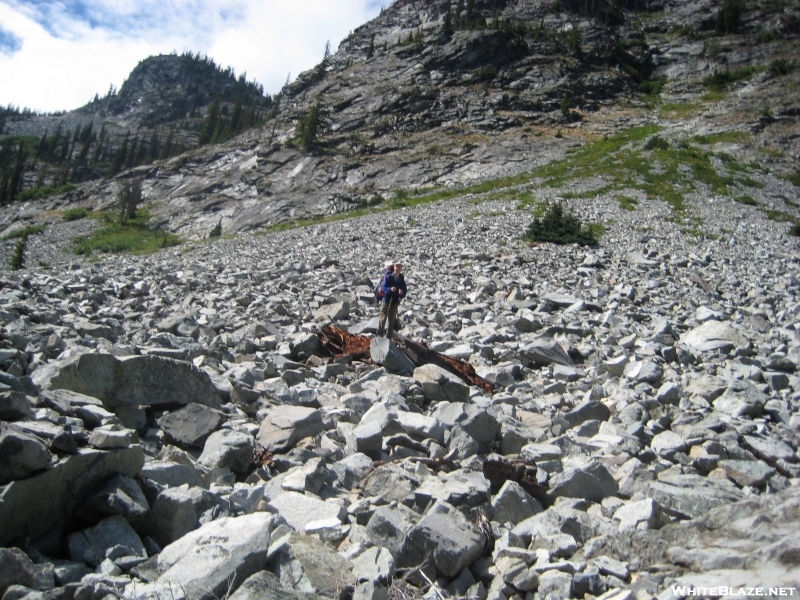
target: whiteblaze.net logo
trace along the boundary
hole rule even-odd
[[[673,596],[683,598],[692,596],[709,597],[716,598],[730,596],[753,597],[792,597],[796,595],[797,588],[793,587],[730,587],[726,586],[708,587],[678,586],[672,586]]]

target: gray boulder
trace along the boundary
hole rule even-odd
[[[0,423],[0,484],[29,477],[39,471],[50,468],[52,459],[50,452],[43,442],[37,437],[25,433],[13,425]]]
[[[508,479],[503,485],[491,502],[493,520],[503,523],[509,522],[515,525],[520,522],[544,510],[541,504],[523,489],[520,484]]]
[[[171,462],[153,461],[145,464],[141,471],[141,478],[152,481],[164,487],[178,487],[182,485],[187,485],[191,487],[203,487],[204,483],[197,469],[193,465]]]
[[[35,587],[36,583],[36,569],[34,564],[26,554],[17,548],[0,548],[0,597],[4,594],[8,587],[15,585],[19,585],[31,588]]]
[[[383,366],[388,372],[403,375],[412,375],[415,369],[415,365],[395,343],[387,338],[381,337],[373,337],[370,343],[370,355],[372,360],[376,363]]]
[[[586,467],[566,469],[562,472],[554,474],[550,479],[548,496],[554,499],[559,497],[580,498],[594,502],[599,502],[607,497],[617,495],[619,486],[604,465],[594,464]]]
[[[442,402],[437,404],[431,416],[435,418],[448,427],[460,426],[465,431],[474,439],[485,446],[491,443],[496,437],[500,430],[500,424],[493,415],[473,404]]]
[[[267,513],[255,513],[239,517],[228,517],[213,521],[190,533],[163,549],[158,558],[158,569],[160,576],[153,584],[135,586],[132,584],[125,589],[125,596],[136,600],[144,600],[152,596],[173,598],[177,600],[211,600],[222,597],[230,587],[234,590],[251,575],[263,569],[269,547],[273,516]]]
[[[28,419],[33,417],[33,410],[30,402],[25,393],[19,391],[7,390],[0,393],[0,420],[5,421],[14,421],[22,419]]]
[[[270,568],[277,575],[283,588],[287,590],[316,595],[323,598],[337,597],[339,591],[354,583],[353,566],[351,562],[343,558],[332,548],[318,539],[292,532],[275,541],[270,548]]]
[[[698,351],[703,352],[739,348],[746,348],[749,344],[749,340],[731,325],[727,323],[714,320],[709,320],[697,327],[681,335],[679,341]]]
[[[452,402],[466,402],[469,398],[469,386],[462,381],[458,376],[434,364],[427,364],[416,368],[413,372],[413,378],[420,385],[426,398],[430,402],[445,400]]]
[[[202,447],[208,437],[217,430],[224,420],[223,416],[217,411],[196,403],[191,403],[176,411],[167,413],[159,421],[159,425],[164,432],[168,442],[185,447]]]
[[[447,577],[454,577],[480,557],[484,550],[486,542],[485,536],[456,509],[447,503],[438,500],[422,519],[408,533],[406,544],[400,566],[417,566],[425,557],[430,556],[438,572]]]
[[[342,522],[346,516],[346,511],[343,507],[332,502],[328,502],[300,493],[289,491],[280,494],[269,501],[270,508],[279,515],[293,528],[299,532],[305,531],[305,527],[309,522],[334,518]]]
[[[76,511],[77,516],[90,521],[96,521],[109,516],[119,515],[132,518],[141,518],[146,516],[150,508],[149,504],[138,483],[128,475],[116,474],[99,491],[91,495],[87,501]]]
[[[299,406],[291,406],[284,405],[276,407],[263,421],[256,439],[267,450],[273,452],[284,452],[292,447],[303,438],[315,436],[322,432],[324,428],[321,416],[318,410]]]
[[[756,417],[760,415],[767,400],[766,396],[751,382],[742,380],[734,380],[730,384],[722,396],[713,401],[713,406],[716,411],[734,417],[740,417],[745,416],[752,417]]]
[[[220,397],[208,374],[196,368],[190,363],[152,355],[118,358],[109,354],[86,353],[68,359],[62,366],[58,374],[49,380],[50,389],[67,389],[100,399],[109,408],[124,406],[156,406],[162,404],[176,404],[183,405],[195,403],[215,408],[220,407]]]
[[[53,468],[31,478],[13,482],[3,489],[0,505],[0,522],[3,526],[0,530],[0,545],[7,545],[24,537],[37,538],[49,532],[61,521],[69,517],[91,492],[101,487],[108,478],[118,473],[133,477],[139,473],[144,462],[144,455],[140,446],[132,446],[125,449],[113,451],[103,451],[87,448],[81,449],[74,455],[61,459]]]
[[[242,476],[246,474],[252,461],[255,442],[253,436],[240,431],[225,429],[212,433],[205,442],[203,451],[198,460],[198,464],[211,468],[229,468],[233,473]]]
[[[520,352],[533,363],[537,366],[546,366],[552,364],[556,364],[568,366],[574,366],[574,362],[561,345],[554,341],[550,340],[538,340],[524,346]]]
[[[94,527],[71,534],[68,538],[68,543],[70,558],[75,561],[83,561],[95,567],[111,556],[108,554],[113,550],[116,558],[138,558],[143,561],[148,557],[141,540],[124,517],[118,515],[104,519]]]

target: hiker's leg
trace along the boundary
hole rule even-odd
[[[382,302],[380,303],[379,322],[378,327],[377,336],[382,337],[385,332],[385,326],[386,324],[388,303]]]
[[[387,338],[392,339],[393,338],[398,309],[398,304],[393,303],[389,304],[388,317],[388,327]]]

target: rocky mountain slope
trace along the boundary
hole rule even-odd
[[[456,3],[438,1],[399,2],[345,39],[326,67],[305,73],[282,91],[278,116],[262,129],[248,132],[223,145],[206,148],[123,175],[142,175],[155,223],[186,238],[203,238],[220,219],[225,232],[247,231],[297,218],[334,213],[422,189],[446,189],[525,172],[561,156],[566,149],[636,125],[655,123],[685,135],[738,133],[746,137],[724,149],[742,163],[754,163],[777,175],[788,175],[797,170],[797,94],[798,15],[796,7],[766,3],[742,8],[738,3],[674,2],[624,5],[477,1],[456,20]],[[318,100],[330,109],[330,128],[317,149],[307,153],[291,143],[297,122]],[[113,180],[83,187],[69,199],[101,209],[111,201],[119,184]],[[45,206],[51,209],[65,206],[58,198]],[[444,25],[449,4],[452,33]],[[19,216],[19,210],[7,214],[6,222]]]

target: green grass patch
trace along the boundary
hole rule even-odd
[[[686,119],[692,117],[703,108],[703,105],[699,103],[669,103],[667,104],[663,104],[660,109],[660,115],[662,118],[673,119]]]
[[[643,147],[647,150],[652,150],[656,149],[663,150],[667,150],[670,148],[669,144],[666,140],[661,137],[656,135],[651,137]]]
[[[795,186],[800,187],[800,170],[798,170],[784,178]]]
[[[20,192],[18,196],[18,200],[24,202],[24,201],[37,200],[53,195],[66,193],[75,190],[77,187],[73,184],[68,184],[59,187],[47,186],[33,188]]]
[[[789,222],[793,223],[797,221],[796,217],[785,212],[780,210],[772,209],[768,209],[764,208],[766,209],[761,209],[767,217],[770,220],[778,222]]]
[[[617,199],[620,208],[624,210],[631,211],[635,210],[638,204],[638,200],[635,198],[627,196],[619,196]]]
[[[136,217],[128,221],[126,225],[121,225],[107,213],[95,213],[93,217],[103,220],[104,225],[90,235],[77,237],[73,241],[73,251],[77,254],[88,256],[95,252],[106,253],[119,253],[128,252],[136,254],[146,254],[165,248],[178,245],[182,242],[177,236],[163,231],[151,229],[146,226],[149,216],[145,211],[140,210]]]
[[[752,206],[758,206],[759,204],[755,199],[750,196],[740,196],[735,198],[735,202],[745,205]]]
[[[727,69],[720,71],[716,71],[702,80],[702,85],[713,92],[721,92],[726,90],[731,84],[749,79],[756,73],[764,70],[764,67],[752,66],[731,69]]]
[[[78,207],[67,210],[63,214],[63,221],[73,221],[80,220],[86,217],[90,213],[91,209],[83,207]]]
[[[18,229],[7,234],[1,238],[5,241],[13,239],[26,238],[31,235],[36,235],[44,232],[46,228],[45,224],[40,225],[33,225]]]
[[[749,177],[742,177],[737,180],[738,183],[745,186],[754,188],[759,189],[763,189],[766,185],[762,183]]]
[[[792,226],[789,231],[789,235],[797,237],[800,237],[800,222],[795,222]]]
[[[730,131],[712,134],[692,136],[691,141],[693,142],[706,145],[713,145],[719,143],[745,143],[751,141],[751,136],[749,133],[740,131]]]

